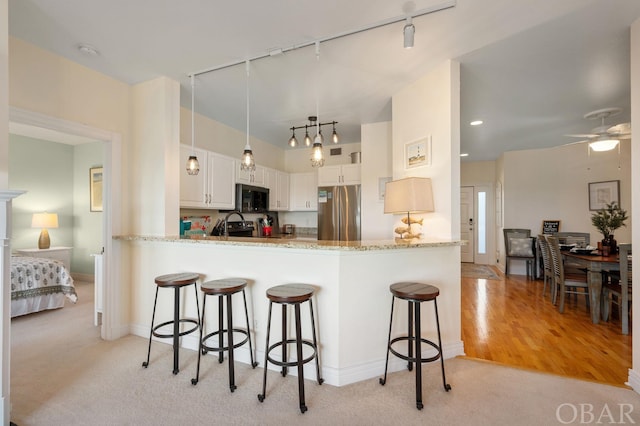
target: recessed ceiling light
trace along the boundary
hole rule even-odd
[[[483,121],[481,120],[477,120],[470,122],[470,125],[473,126],[477,126],[483,124]]]
[[[462,153],[461,152],[460,157],[466,157],[470,155],[467,153]]]
[[[80,53],[87,56],[97,56],[99,55],[99,51],[94,47],[88,44],[80,43],[77,47]]]

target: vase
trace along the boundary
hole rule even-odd
[[[602,243],[603,247],[608,247],[608,253],[613,254],[617,253],[618,248],[617,247],[617,242],[612,234],[611,234],[602,239]]]

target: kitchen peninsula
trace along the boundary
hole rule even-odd
[[[249,280],[247,296],[258,361],[264,362],[268,302],[264,293],[272,286],[289,283],[311,284],[317,288],[313,301],[316,316],[322,373],[326,383],[338,386],[376,377],[383,374],[391,304],[389,285],[395,282],[412,280],[427,282],[441,288],[438,300],[443,347],[445,358],[463,354],[460,330],[460,275],[459,262],[461,241],[450,240],[376,241],[357,241],[353,242],[298,240],[289,238],[191,237],[118,236],[114,238],[128,264],[131,280],[131,333],[148,338],[155,290],[154,277],[167,273],[187,271],[200,273],[201,282],[228,277],[240,277]],[[393,335],[406,333],[407,303],[396,303]],[[425,306],[426,311],[422,316],[424,337],[436,339],[433,306]],[[171,294],[159,294],[157,315],[159,319],[168,318],[173,310]],[[192,317],[196,317],[196,306],[192,290],[184,295],[183,312]],[[197,337],[184,336],[182,346],[197,349]],[[236,360],[249,363],[248,348],[239,348]],[[390,371],[406,368],[406,363],[399,361],[390,364]],[[204,324],[216,324],[215,313],[211,309]],[[315,378],[315,372],[313,366],[304,372],[307,379]],[[277,319],[272,326],[272,336],[280,335]],[[309,321],[306,307],[303,311],[303,321]],[[310,330],[310,324],[303,324],[303,330]],[[181,369],[186,370],[194,366],[181,365]]]

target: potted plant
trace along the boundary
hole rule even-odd
[[[617,243],[614,237],[613,232],[617,229],[623,226],[626,226],[625,221],[628,219],[626,211],[620,208],[615,201],[611,203],[606,205],[606,207],[592,214],[591,220],[593,224],[603,236],[602,245],[604,246],[608,246],[611,253],[615,253],[617,250]]]

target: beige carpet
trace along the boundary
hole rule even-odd
[[[144,370],[140,363],[145,359],[147,341],[141,337],[129,336],[114,342],[101,341],[92,323],[91,285],[78,285],[81,303],[63,309],[16,319],[12,325],[13,341],[11,383],[12,420],[20,426],[37,425],[221,425],[225,424],[270,425],[308,424],[365,425],[429,424],[440,425],[544,425],[561,424],[580,414],[581,403],[598,415],[607,407],[619,422],[619,404],[626,404],[632,420],[640,424],[640,396],[631,390],[515,369],[461,358],[446,361],[448,381],[454,388],[448,393],[443,390],[438,363],[424,366],[424,410],[415,409],[414,373],[404,371],[389,375],[386,386],[380,386],[376,378],[344,387],[320,386],[310,380],[306,382],[306,400],[309,410],[303,416],[298,409],[296,377],[283,378],[276,372],[270,371],[266,400],[261,404],[256,397],[261,389],[263,369],[252,370],[246,364],[237,364],[236,378],[237,390],[231,394],[228,387],[227,364],[220,364],[211,356],[204,357],[199,385],[193,387],[189,382],[195,373],[196,351],[181,350],[181,372],[175,376],[171,373],[172,355],[170,346],[154,343],[150,367]]]
[[[496,274],[492,268],[486,265],[480,265],[469,263],[461,263],[461,273],[462,277],[471,278],[497,280],[501,278]]]

